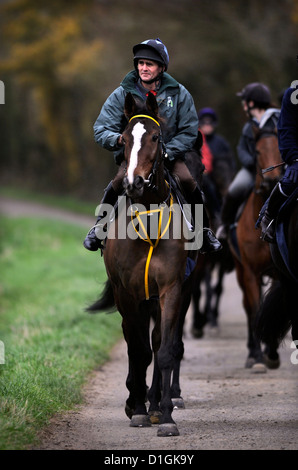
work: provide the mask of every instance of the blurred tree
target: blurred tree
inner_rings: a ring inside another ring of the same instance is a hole
[[[50,180],[55,182],[56,189],[72,190],[81,178],[81,162],[84,152],[84,142],[81,125],[83,97],[90,84],[90,78],[95,71],[95,66],[100,59],[102,43],[98,38],[94,39],[89,37],[85,22],[86,16],[93,2],[89,1],[82,2],[72,1],[70,10],[68,1],[53,1],[41,6],[40,2],[33,0],[18,0],[2,6],[2,14],[5,14],[5,23],[2,27],[2,37],[10,45],[8,58],[1,61],[0,70],[7,74],[12,74],[33,103],[36,113],[30,113],[38,132],[42,132],[50,161],[47,166]]]
[[[220,130],[235,147],[245,118],[236,94],[247,82],[263,81],[269,85],[275,100],[282,89],[288,86],[295,77],[296,72],[298,0],[268,1],[251,0],[247,2],[214,0],[127,0],[123,2],[119,0],[55,0],[46,3],[39,0],[0,0],[0,79],[5,82],[6,104],[0,107],[0,124],[2,181],[7,174],[16,181],[18,177],[31,183],[33,187],[63,191],[99,199],[103,189],[116,170],[113,157],[94,143],[92,126],[104,101],[133,66],[132,49],[134,44],[151,37],[160,37],[168,47],[170,55],[169,73],[186,86],[193,95],[197,108],[213,106],[219,114]]]

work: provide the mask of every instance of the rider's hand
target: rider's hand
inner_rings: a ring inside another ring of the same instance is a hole
[[[297,184],[298,182],[298,162],[294,161],[293,163],[289,164],[285,172],[285,177],[291,181],[292,183]]]

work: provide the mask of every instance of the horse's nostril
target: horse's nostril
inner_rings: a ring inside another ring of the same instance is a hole
[[[137,175],[134,180],[134,187],[137,189],[141,189],[144,185],[144,181],[143,177],[142,177],[138,175]]]

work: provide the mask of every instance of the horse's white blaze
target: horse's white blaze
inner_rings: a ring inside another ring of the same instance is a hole
[[[129,165],[127,171],[128,182],[133,185],[134,175],[134,171],[137,166],[138,160],[138,153],[141,147],[141,140],[143,135],[146,131],[144,125],[140,123],[136,123],[132,131],[132,135],[134,139],[132,148],[131,153]]]

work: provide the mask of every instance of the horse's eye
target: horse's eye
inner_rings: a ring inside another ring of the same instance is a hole
[[[152,139],[155,143],[158,139],[158,135],[153,135]]]

